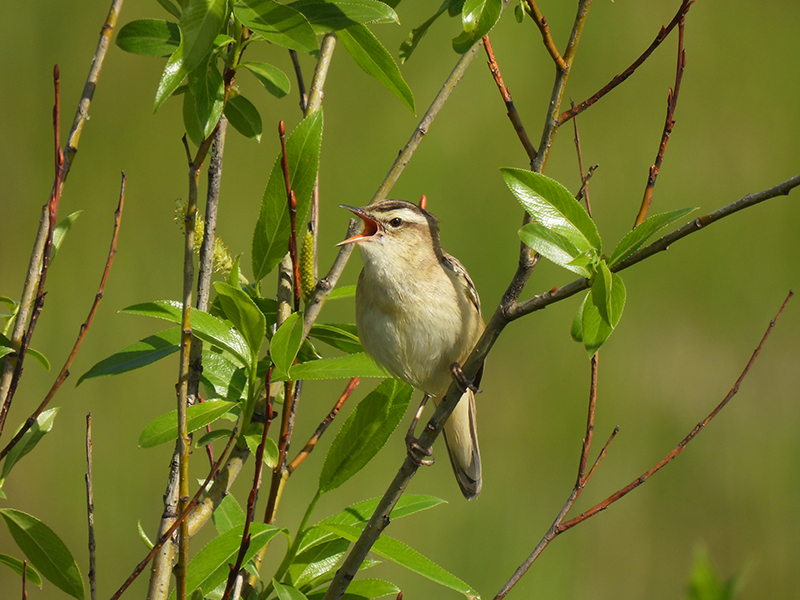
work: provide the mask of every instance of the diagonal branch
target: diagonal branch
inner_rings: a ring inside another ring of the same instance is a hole
[[[546,20],[536,4],[535,0],[526,0],[528,8],[528,12],[536,24],[540,31],[543,39],[544,44],[554,62],[557,69],[564,70],[568,68],[568,64],[561,55],[558,50],[549,31],[549,27]]]

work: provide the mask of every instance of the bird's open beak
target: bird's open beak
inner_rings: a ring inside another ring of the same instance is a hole
[[[361,208],[358,208],[346,205],[340,205],[340,207],[349,210],[362,219],[364,226],[362,232],[339,243],[335,246],[341,246],[346,244],[355,243],[368,239],[374,236],[380,229],[378,222],[366,215]]]

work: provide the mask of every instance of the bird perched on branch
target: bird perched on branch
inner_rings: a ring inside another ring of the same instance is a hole
[[[441,248],[437,219],[422,207],[402,200],[385,200],[360,208],[342,205],[363,220],[362,232],[338,244],[357,243],[364,263],[356,291],[356,320],[359,337],[366,352],[393,376],[425,393],[418,417],[428,397],[442,398],[455,374],[460,375],[460,368],[484,330],[477,291],[464,267]],[[463,495],[468,499],[476,498],[481,489],[481,465],[476,428],[474,387],[469,385],[443,428],[451,463]],[[407,439],[413,439],[414,420]]]

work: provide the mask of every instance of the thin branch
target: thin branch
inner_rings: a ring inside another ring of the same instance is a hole
[[[317,111],[321,106],[324,95],[323,90],[337,40],[335,33],[328,33],[323,36],[320,46],[319,57],[317,62],[308,95],[308,100],[304,111],[305,117]]]
[[[529,10],[527,11],[534,21],[541,32],[544,44],[554,62],[557,69],[562,71],[568,68],[568,64],[559,52],[551,36],[547,22],[536,4],[535,0],[526,0]]]
[[[295,72],[300,99],[299,104],[301,111],[305,114],[308,101],[300,63],[299,62],[297,51],[290,49],[289,52]]]
[[[655,162],[650,168],[647,182],[640,208],[635,221],[634,227],[639,225],[645,220],[651,202],[656,180],[662,164],[667,144],[675,124],[674,115],[677,105],[679,91],[686,63],[685,49],[683,45],[684,35],[684,19],[682,18],[679,23],[677,64],[674,88],[669,90],[665,122]]]
[[[597,165],[590,168],[588,173],[585,172],[584,167],[580,138],[577,121],[577,117],[573,120],[574,130],[574,141],[576,148],[580,177],[582,182],[581,187],[576,195],[576,199],[581,200],[581,198],[585,199],[587,212],[592,218],[592,212],[588,189],[588,183]],[[571,106],[574,107],[574,104],[571,100]]]
[[[591,97],[559,115],[558,120],[558,124],[560,125],[587,109],[627,79],[653,52],[666,38],[672,30],[685,17],[694,0],[683,0],[676,14],[667,26],[661,28],[655,39],[647,49],[624,71],[620,74],[616,75],[607,85],[602,88]]]
[[[225,448],[221,454],[220,458],[211,470],[203,483],[199,488],[192,499],[188,500],[186,508],[176,519],[169,529],[161,535],[149,553],[137,566],[129,577],[111,598],[110,600],[118,600],[126,590],[141,573],[147,565],[160,550],[166,541],[170,539],[175,532],[187,519],[192,511],[199,503],[200,496],[205,492],[208,485],[215,478],[220,466],[227,457],[229,452],[237,436],[238,431],[238,427],[234,427]]]
[[[94,513],[92,459],[92,443],[91,422],[92,424],[91,411],[86,415],[86,449],[87,471],[85,478],[86,483],[87,495],[88,535],[89,565],[88,577],[90,584],[90,592],[92,600],[96,600],[96,559],[95,549],[96,551],[94,524]]]
[[[514,104],[508,87],[504,84],[501,73],[490,42],[489,35],[483,37],[483,43],[488,59],[488,66],[506,106],[508,116],[529,158],[531,165],[536,155],[536,151],[529,138]]]
[[[287,471],[289,475],[301,464],[314,449],[320,438],[332,422],[345,402],[350,396],[360,382],[360,377],[354,377],[350,381],[342,394],[330,412],[320,424],[304,447],[297,455],[287,466]]]
[[[60,372],[48,393],[40,405],[29,417],[11,441],[0,452],[0,460],[3,459],[35,422],[38,417],[46,408],[70,373],[69,369],[93,321],[94,316],[104,293],[105,286],[116,251],[117,240],[124,203],[124,198],[126,177],[123,172],[119,199],[116,211],[110,250],[104,268],[100,284],[87,318],[81,326],[77,339]]]
[[[22,581],[22,599],[27,600],[27,591],[26,587],[27,571],[27,560],[23,560]]]

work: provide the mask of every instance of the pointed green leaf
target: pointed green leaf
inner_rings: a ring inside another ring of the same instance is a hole
[[[319,487],[323,493],[337,488],[363,468],[380,450],[405,414],[413,392],[413,388],[394,379],[387,379],[363,399],[342,426],[341,430],[331,445],[320,476]]]
[[[27,350],[27,354],[32,358],[38,362],[45,370],[50,371],[50,362],[42,353],[35,349],[29,347]]]
[[[371,551],[443,586],[454,590],[462,594],[471,600],[479,600],[480,597],[476,590],[458,578],[448,572],[415,550],[401,542],[382,534],[372,547]],[[339,536],[352,542],[357,541],[361,533],[360,529],[352,526],[340,525],[325,525],[324,528]]]
[[[411,31],[406,39],[400,46],[399,53],[401,64],[408,60],[421,40],[438,17],[446,11],[450,3],[450,0],[444,0],[438,10],[428,19],[419,26]]]
[[[110,376],[130,371],[150,364],[175,352],[179,349],[180,337],[180,329],[174,328],[145,338],[98,362],[79,378],[77,385],[87,379]]]
[[[177,49],[181,40],[179,26],[175,23],[157,19],[140,19],[128,23],[119,30],[115,42],[118,47],[124,51],[136,54],[158,57],[164,57],[172,55]]]
[[[273,585],[278,598],[278,600],[307,600],[306,596],[294,587],[287,585],[281,584],[273,580]]]
[[[280,155],[275,161],[265,190],[257,223],[255,228],[252,246],[252,269],[256,281],[260,281],[280,262],[287,252],[290,234],[290,220],[285,182],[282,172]],[[303,223],[309,210],[311,198],[317,175],[323,126],[323,114],[321,109],[302,120],[286,141],[287,160],[291,185],[296,197],[297,205],[296,223]]]
[[[0,509],[0,515],[8,528],[11,535],[19,547],[25,554],[32,565],[47,579],[57,587],[69,595],[80,600],[84,599],[84,584],[78,565],[65,545],[52,529],[31,515],[15,509]]]
[[[67,233],[68,233],[72,226],[83,211],[79,210],[74,212],[60,222],[56,227],[53,234],[51,262],[55,257],[62,244]]]
[[[265,88],[268,92],[278,98],[282,98],[288,94],[291,88],[290,80],[281,70],[274,66],[264,62],[247,61],[240,64],[239,67],[244,68],[251,72]]]
[[[290,368],[296,357],[303,339],[303,315],[300,313],[292,313],[278,329],[272,339],[270,349],[270,354],[275,365],[278,376],[287,376]]]
[[[502,168],[501,171],[508,186],[534,220],[546,228],[567,238],[582,253],[593,248],[599,256],[602,251],[602,244],[595,224],[584,209],[566,188],[556,181],[540,174],[520,169]]]
[[[0,476],[0,487],[2,487],[3,483],[14,466],[38,444],[42,437],[52,429],[55,417],[60,408],[56,407],[42,412],[36,419],[33,424],[14,447],[9,452],[5,458]],[[15,432],[15,436],[20,431],[23,425],[20,425]]]
[[[415,106],[412,92],[403,78],[393,58],[380,42],[365,25],[355,25],[338,31],[339,40],[361,69],[369,75],[376,79],[394,94],[408,107],[411,112],[415,114]]]
[[[588,277],[590,273],[587,267],[574,263],[575,259],[582,256],[581,252],[569,239],[557,232],[547,228],[538,222],[532,222],[519,230],[519,237],[526,245],[546,258],[559,265],[584,277]]]
[[[325,342],[336,348],[344,351],[348,353],[359,353],[364,351],[357,334],[357,329],[355,324],[321,324],[317,323],[312,326],[309,335],[310,336]]]
[[[209,398],[214,397],[236,402],[244,398],[247,385],[247,376],[244,369],[226,358],[221,352],[203,350],[203,365],[202,380],[208,391]]]
[[[321,359],[290,366],[288,379],[295,381],[302,380],[339,379],[357,377],[376,377],[383,378],[388,377],[388,373],[376,364],[373,359],[364,353],[358,353],[345,356],[326,359]],[[273,381],[283,381],[288,378],[283,375],[277,375],[273,377]]]
[[[151,551],[154,546],[153,542],[149,538],[143,528],[139,519],[137,522],[137,530],[139,537],[145,546]]]
[[[228,493],[213,512],[212,519],[219,534],[223,534],[237,527],[243,528],[246,518],[245,513],[233,495],[234,494]]]
[[[174,4],[171,0],[157,0],[157,2],[171,14],[180,20],[181,15],[181,11],[179,7]]]
[[[587,292],[587,294],[584,298],[573,320],[570,333],[573,340],[579,343],[583,343],[583,313],[586,301],[586,299],[591,292]]]
[[[592,294],[595,305],[598,309],[601,317],[605,321],[610,325],[617,322],[613,319],[611,298],[612,290],[612,275],[605,261],[601,261],[598,266],[592,284]]]
[[[40,576],[36,570],[30,565],[24,565],[23,561],[8,555],[0,554],[0,564],[4,564],[21,578],[24,570],[26,579],[29,582],[40,587],[42,586],[42,581]]]
[[[227,351],[239,361],[241,365],[245,366],[249,364],[249,347],[242,335],[238,333],[231,323],[227,323],[221,319],[198,309],[193,308],[190,313],[190,318],[193,334],[204,341]],[[180,302],[174,301],[154,301],[131,306],[119,311],[123,313],[136,314],[162,319],[180,325],[182,320],[182,306]]]
[[[379,24],[390,23],[400,23],[397,14],[390,6],[377,0],[298,0],[287,5],[302,13],[315,28],[318,33],[322,33],[339,30],[353,25],[373,23]]]
[[[452,40],[452,45],[454,50],[459,54],[463,54],[490,32],[500,18],[503,4],[502,0],[466,0],[463,5],[462,12],[462,22],[463,30],[461,34]]]
[[[396,598],[401,590],[395,585],[389,582],[377,579],[357,579],[351,582],[346,593],[342,596],[341,600],[363,600],[380,598],[389,595]],[[322,600],[326,592],[316,592],[312,594],[308,594],[308,600]]]
[[[192,591],[196,589],[212,590],[227,580],[230,569],[229,564],[235,564],[243,533],[243,527],[239,526],[226,532],[213,540],[197,553],[188,566],[187,583],[187,589]],[[247,562],[276,535],[286,531],[270,525],[253,521],[250,526],[251,539],[243,563]],[[169,598],[175,599],[174,589]]]
[[[314,29],[305,17],[295,9],[272,0],[237,0],[234,5],[234,13],[241,22],[262,37],[273,43],[292,49],[305,52],[317,51],[319,47]]]
[[[184,61],[184,48],[181,44],[176,51],[171,55],[166,64],[161,78],[158,85],[154,105],[154,112],[156,112],[160,107],[176,90],[185,79],[189,71],[185,66]]]
[[[354,297],[356,292],[356,285],[348,285],[335,288],[328,296],[328,300],[344,299],[347,298]]]
[[[266,438],[263,457],[263,461],[270,469],[274,469],[278,463],[279,452],[276,443],[270,438]],[[245,441],[252,454],[255,456],[257,451],[258,446],[261,442],[262,438],[262,431],[263,427],[259,424],[254,423],[259,431],[245,436]]]
[[[152,447],[175,440],[178,434],[177,409],[156,418],[149,423],[142,432],[139,439],[139,447],[144,448]],[[187,408],[187,431],[190,433],[215,421],[223,415],[236,407],[237,403],[220,400],[209,400],[202,403],[196,404]]]
[[[588,294],[583,305],[582,332],[583,343],[589,356],[593,356],[605,342],[616,326],[623,312],[626,296],[626,290],[621,278],[616,274],[612,274],[612,285],[609,297],[610,311],[613,319],[610,324],[603,319],[594,297],[594,288]]]
[[[654,234],[661,229],[694,211],[697,207],[690,207],[664,213],[656,214],[649,217],[642,223],[626,234],[616,247],[611,257],[608,261],[609,267],[613,267],[627,258],[635,252]]]
[[[184,97],[184,121],[193,143],[199,146],[214,130],[222,113],[224,105],[224,83],[221,73],[209,56],[206,61],[202,63],[188,75],[189,92]]]
[[[260,141],[262,133],[262,121],[259,113],[256,107],[245,97],[240,94],[229,99],[225,107],[224,112],[230,123],[241,134],[250,139]]]
[[[266,320],[264,315],[251,298],[238,287],[235,287],[223,282],[215,282],[214,286],[227,319],[231,321],[247,342],[255,362],[266,335]]]
[[[309,584],[333,571],[349,546],[349,541],[338,538],[314,546],[303,552],[297,553],[287,573],[288,581],[295,587],[301,590]]]
[[[232,430],[226,429],[216,429],[208,432],[194,442],[195,447],[202,448],[220,439],[229,439],[232,433]]]
[[[184,64],[185,69],[190,72],[204,63],[217,35],[221,32],[225,19],[225,11],[227,4],[227,0],[190,0],[180,19]]]

